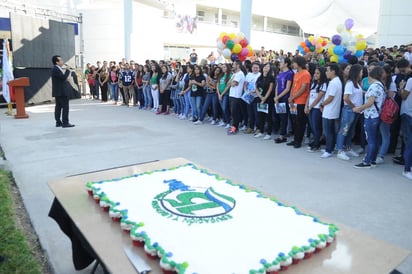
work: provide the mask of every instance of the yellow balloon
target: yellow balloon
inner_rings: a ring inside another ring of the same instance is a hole
[[[319,54],[320,53],[323,51],[323,48],[321,47],[316,50]]]
[[[219,34],[219,38],[220,40],[226,35],[228,34],[225,32],[221,32],[220,36]]]
[[[359,39],[357,40],[362,39],[363,39],[363,35],[362,34],[358,34],[356,37],[356,39]]]
[[[334,49],[335,45],[331,45],[328,49],[328,53],[331,55],[334,55]]]
[[[317,41],[318,44],[320,44],[324,41],[323,40],[322,38],[318,38]]]
[[[309,41],[312,42],[314,38],[313,34],[312,36],[311,34],[308,38]]]
[[[234,39],[236,36],[236,34],[232,33],[229,34],[230,39]]]
[[[242,46],[239,44],[235,44],[232,49],[232,52],[236,54],[240,53],[242,49]]]
[[[367,45],[365,40],[360,40],[356,42],[355,46],[356,50],[363,50],[365,49]]]
[[[338,56],[336,55],[332,55],[330,58],[330,62],[337,63],[338,63]]]

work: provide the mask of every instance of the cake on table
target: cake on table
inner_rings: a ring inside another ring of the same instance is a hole
[[[294,207],[287,206],[272,197],[267,197],[242,185],[237,185],[228,180],[199,168],[191,163],[167,169],[156,170],[126,177],[87,183],[86,187],[90,195],[106,210],[114,221],[120,221],[121,228],[129,233],[134,245],[143,247],[149,258],[160,258],[159,263],[164,273],[214,274],[269,273],[274,274],[310,257],[329,245],[334,239],[338,229],[335,225],[322,222],[316,217],[305,214]]]

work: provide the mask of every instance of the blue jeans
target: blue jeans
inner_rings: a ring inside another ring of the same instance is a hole
[[[254,129],[259,124],[258,121],[258,117],[257,106],[258,98],[254,98],[254,100],[250,103],[252,104],[247,104],[247,108],[248,126],[249,128]]]
[[[190,97],[192,108],[192,116],[194,119],[195,120],[199,119],[200,117],[202,107],[201,102],[202,104],[202,97],[200,96],[194,96]]]
[[[378,152],[378,156],[384,158],[388,150],[390,143],[390,133],[391,125],[383,122],[381,121],[379,128],[381,139],[381,144]]]
[[[153,103],[153,101],[151,93],[151,88],[148,84],[143,87],[144,99],[144,106],[147,108],[151,108]]]
[[[215,93],[207,93],[206,96],[202,109],[200,117],[200,120],[203,121],[210,104],[212,104],[213,120],[215,120],[216,122],[217,116],[218,98],[217,94]]]
[[[220,103],[222,110],[222,118],[224,123],[228,124],[230,122],[229,105],[229,97],[228,95],[224,95],[221,100]]]
[[[367,152],[364,161],[367,164],[371,164],[371,162],[375,162],[377,157],[378,150],[379,132],[379,126],[381,121],[379,117],[377,118],[365,118],[364,121],[365,132],[368,144],[367,145]]]
[[[191,107],[191,90],[190,90],[184,94],[185,107],[184,110],[184,116],[187,117],[189,113],[189,111]]]
[[[345,105],[342,110],[341,115],[340,129],[339,130],[337,135],[336,146],[337,150],[342,150],[345,148],[350,148],[351,146],[351,142],[355,132],[356,123],[359,116],[357,113],[353,112],[351,107],[347,105]]]
[[[309,123],[311,130],[313,134],[313,147],[315,148],[319,148],[320,146],[320,139],[322,135],[322,114],[319,108],[312,108],[309,113]],[[288,124],[286,119],[285,124]],[[285,126],[285,134],[286,132],[286,125]],[[287,115],[286,118],[287,119]]]
[[[412,159],[412,117],[406,114],[402,114],[401,117],[401,128],[405,145],[404,154],[403,153],[404,161],[404,171],[408,172],[411,171]]]
[[[98,80],[95,80],[95,99],[99,99],[99,88],[100,84]]]
[[[326,142],[326,146],[325,151],[329,153],[332,153],[334,149],[336,138],[335,123],[335,119],[332,119],[322,118],[323,131],[325,136]]]
[[[111,92],[111,99],[116,102],[118,101],[118,83],[110,83],[109,85]]]

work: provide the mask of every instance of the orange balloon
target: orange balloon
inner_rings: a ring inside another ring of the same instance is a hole
[[[306,53],[310,51],[311,50],[307,47],[304,47],[304,52]]]

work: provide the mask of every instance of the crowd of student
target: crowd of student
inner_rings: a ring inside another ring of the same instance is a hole
[[[363,159],[355,168],[370,168],[383,163],[387,153],[395,153],[399,138],[402,142],[400,155],[393,157],[393,162],[404,165],[403,176],[412,180],[411,166],[412,162],[412,96],[408,96],[412,89],[412,71],[409,59],[412,55],[391,56],[375,50],[372,55],[367,52],[361,60],[353,59],[348,63],[340,64],[325,62],[321,64],[311,56],[279,56],[277,61],[260,60],[217,64],[206,64],[202,66],[189,62],[183,65],[179,62],[168,63],[163,61],[148,60],[143,65],[125,61],[89,65],[85,73],[89,85],[91,98],[100,99],[105,102],[110,99],[114,104],[133,105],[141,109],[153,111],[156,115],[168,115],[172,113],[179,119],[192,121],[194,125],[201,125],[206,122],[207,116],[210,124],[225,128],[230,136],[242,132],[252,134],[254,138],[273,139],[276,144],[284,143],[294,148],[300,148],[308,138],[308,152],[322,151],[321,158],[329,158],[336,152],[339,159],[348,160],[365,152]],[[400,115],[392,122],[381,121],[380,114],[385,98],[392,98],[400,105]],[[355,141],[361,148],[355,151],[351,144]],[[288,137],[291,133],[293,137],[288,143]],[[272,138],[274,133],[279,136]]]

